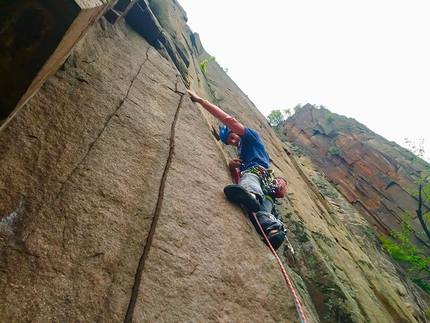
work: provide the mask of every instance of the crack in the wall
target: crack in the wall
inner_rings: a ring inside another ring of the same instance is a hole
[[[167,160],[161,180],[158,197],[151,226],[147,237],[143,252],[138,264],[136,272],[134,285],[133,285],[129,304],[124,321],[124,323],[132,323],[134,311],[138,297],[144,266],[150,250],[155,232],[156,227],[159,219],[164,196],[165,185],[167,177],[173,157],[175,145],[175,131],[181,105],[183,100],[183,96],[181,96],[171,127],[170,144],[169,154]]]
[[[92,143],[90,144],[88,149],[86,153],[82,158],[80,162],[76,165],[64,182],[62,183],[61,187],[56,196],[56,200],[58,198],[62,191],[65,185],[69,180],[71,177],[83,162],[84,161],[95,144],[106,129],[108,125],[112,119],[118,112],[123,106],[124,102],[127,100],[134,83],[136,79],[139,75],[140,74],[142,69],[148,60],[148,58],[146,58],[144,62],[140,66],[138,71],[132,80],[131,79],[130,85],[124,98],[123,98],[118,106],[110,116],[109,116],[104,125],[100,130],[98,134]]]
[[[76,165],[61,185],[59,190],[55,197],[55,200],[58,199],[63,190],[65,185],[69,181],[72,176],[84,161],[95,144],[106,129],[108,125],[112,119],[118,112],[122,108],[125,101],[127,100],[134,83],[136,79],[139,75],[148,60],[147,56],[146,58],[139,68],[138,72],[136,74],[131,81],[127,92],[116,109],[114,111],[108,118],[103,126],[94,140],[89,146],[88,150],[82,158]],[[63,249],[65,249],[66,241],[66,229],[64,226],[62,233],[62,243]],[[63,219],[67,220],[67,216],[65,214]]]
[[[148,47],[147,55],[148,59],[152,64],[157,71],[162,75],[167,78],[169,78],[169,75],[165,73],[162,69],[160,69],[158,65],[153,63],[150,58],[148,54],[148,51],[154,48],[150,47],[149,49]],[[177,83],[173,83],[175,84],[175,89],[173,89],[166,85],[164,85],[167,88],[172,90],[173,91],[178,92],[177,89]],[[186,83],[186,81],[180,73],[175,75],[178,77],[179,76],[181,77],[183,82]],[[156,79],[151,78],[152,81],[157,83],[158,84],[159,84]],[[164,84],[160,84],[162,85]]]

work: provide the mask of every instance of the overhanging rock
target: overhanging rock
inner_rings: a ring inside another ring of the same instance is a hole
[[[152,10],[147,0],[119,0],[112,9],[108,10],[104,16],[112,25],[125,18],[126,22],[153,47],[160,51],[161,55],[172,62],[180,72],[185,83],[189,86],[188,68],[190,65],[190,58],[180,42],[176,41],[163,28],[159,18],[163,21],[167,21],[168,15],[164,12],[158,14],[162,17],[157,17],[156,13]]]
[[[0,5],[0,12],[5,14],[0,23],[0,51],[2,55],[0,59],[0,91],[2,95],[0,99],[0,120],[4,122],[7,117],[11,118],[28,100],[31,96],[35,94],[47,78],[57,71],[73,47],[84,34],[90,25],[98,19],[112,0],[59,0],[55,1],[29,0],[20,0],[18,1],[2,1]]]

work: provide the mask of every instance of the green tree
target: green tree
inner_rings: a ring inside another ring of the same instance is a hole
[[[267,118],[269,122],[272,127],[277,127],[283,120],[284,122],[284,117],[281,111],[279,110],[273,110],[267,117]]]
[[[384,247],[394,259],[402,263],[406,266],[409,275],[415,283],[428,293],[430,293],[430,257],[427,256],[428,252],[426,246],[420,247],[414,244],[411,239],[411,236],[415,233],[410,223],[411,219],[408,213],[403,214],[403,221],[400,223],[402,228],[401,232],[393,231],[391,232],[390,237],[381,237],[380,239]]]
[[[299,103],[293,108],[294,112],[297,112],[300,108],[301,110],[302,105],[303,104]]]
[[[409,194],[410,193],[418,199],[418,206],[416,212],[417,216],[424,231],[424,233],[430,242],[430,232],[429,228],[430,214],[429,212],[430,208],[430,166],[425,160],[424,140],[421,138],[417,148],[412,142],[413,141],[406,140],[406,143],[408,143],[411,151],[417,156],[413,161],[420,164],[424,164],[424,172],[421,173],[421,177],[413,182],[419,187],[415,190],[408,190]]]
[[[272,110],[268,116],[266,117],[272,127],[276,127],[282,123],[285,119],[291,117],[292,113],[291,109],[287,108],[282,111],[278,109],[279,110]],[[295,112],[303,106],[299,103],[293,108],[294,112]]]
[[[390,254],[393,258],[405,264],[411,277],[416,284],[429,293],[430,293],[430,259],[428,249],[426,245],[421,247],[414,244],[411,239],[411,235],[421,234],[425,236],[430,240],[429,222],[430,218],[429,208],[430,204],[430,185],[429,181],[430,175],[430,165],[423,160],[425,153],[423,146],[423,140],[421,140],[418,148],[410,141],[406,141],[409,145],[410,149],[416,156],[414,162],[424,165],[424,171],[421,175],[415,182],[417,189],[413,190],[408,190],[409,193],[417,198],[417,206],[416,213],[421,225],[423,232],[415,232],[411,225],[411,217],[406,211],[401,220],[401,232],[392,231],[389,237],[382,237],[381,241],[384,247]]]

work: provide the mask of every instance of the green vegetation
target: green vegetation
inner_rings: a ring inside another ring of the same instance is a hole
[[[411,217],[406,211],[401,219],[401,232],[392,231],[389,237],[381,237],[381,241],[384,247],[390,254],[393,258],[405,265],[412,280],[419,286],[428,293],[430,293],[430,254],[426,245],[418,246],[410,239],[414,235],[423,235],[423,240],[430,240],[430,233],[429,228],[430,214],[428,210],[430,210],[430,165],[425,163],[424,171],[420,178],[415,181],[417,188],[416,190],[408,190],[410,194],[416,197],[418,202],[416,213],[423,230],[422,232],[415,232],[411,225]],[[417,156],[413,162],[422,163],[424,154],[423,140],[418,147],[412,146],[410,150]]]
[[[276,127],[281,124],[284,120],[284,117],[281,111],[279,110],[273,110],[267,117],[267,118],[269,122],[272,127]]]
[[[268,119],[269,123],[272,127],[276,127],[280,125],[283,121],[292,116],[292,114],[291,109],[284,109],[282,112],[279,108],[278,110],[272,110],[268,116],[266,118]],[[297,112],[302,106],[300,103],[293,108],[294,112]]]
[[[325,120],[330,123],[333,122],[333,114],[330,113],[325,115]]]
[[[335,146],[331,146],[329,149],[330,154],[333,156],[338,156],[339,154],[339,148]]]
[[[292,116],[292,114],[296,112],[302,108],[303,106],[300,102],[293,107],[293,109],[276,110],[272,110],[268,116],[266,118],[268,119],[269,123],[272,127],[276,127],[278,126],[285,120]],[[330,113],[325,116],[325,117],[328,122],[332,122],[334,116]],[[315,109],[316,108],[326,109],[323,105],[314,105]]]
[[[303,106],[301,105],[303,104],[299,103],[293,108],[294,112],[296,112]]]
[[[206,59],[201,62],[200,61],[200,65],[201,67],[203,72],[206,73],[207,71],[207,67],[208,59]],[[210,61],[212,62],[216,62],[216,60],[215,56],[210,56]]]
[[[208,60],[206,59],[204,60],[200,63],[200,65],[204,73],[206,73],[207,69],[206,64],[207,66]]]
[[[392,231],[389,237],[381,237],[380,239],[384,247],[394,259],[402,263],[406,266],[408,273],[413,281],[426,292],[430,294],[430,257],[426,256],[427,250],[425,246],[420,248],[409,239],[414,232],[410,224],[410,217],[406,212],[404,216],[406,221],[402,223],[402,232]]]

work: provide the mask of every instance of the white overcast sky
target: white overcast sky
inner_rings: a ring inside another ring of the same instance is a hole
[[[268,0],[264,1],[248,0],[177,0],[187,13],[190,28],[199,34],[204,48],[224,68],[228,68],[228,74],[266,117],[274,109],[291,109],[299,103],[323,105],[332,112],[354,118],[382,136],[407,148],[404,137],[417,142],[424,137],[426,154],[430,154],[430,0],[362,0],[358,1],[340,0]]]

